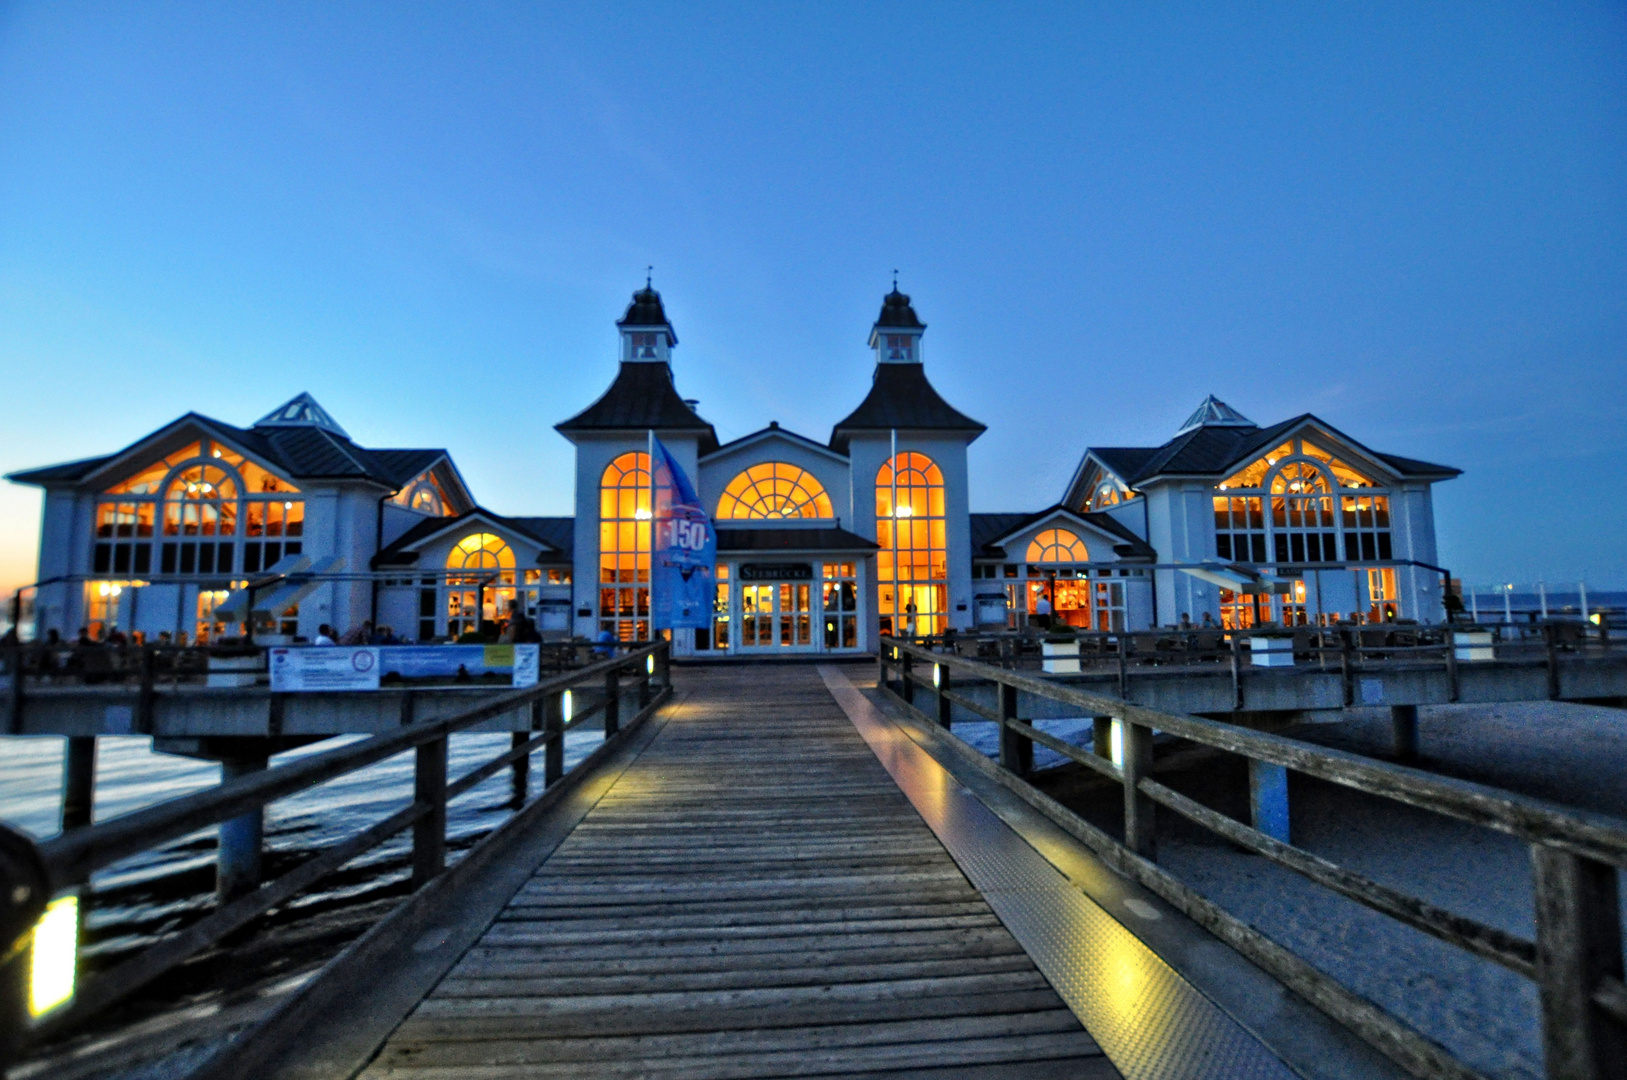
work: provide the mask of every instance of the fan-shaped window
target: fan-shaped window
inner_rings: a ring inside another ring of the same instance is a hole
[[[467,536],[454,546],[448,557],[447,566],[449,570],[505,570],[510,572],[501,576],[502,581],[512,584],[515,561],[512,549],[502,538],[494,534],[483,532]]]
[[[1085,544],[1075,533],[1064,529],[1050,529],[1038,533],[1028,547],[1025,561],[1029,563],[1070,563],[1087,562],[1089,558]]]
[[[194,443],[189,446],[169,455],[138,473],[107,489],[108,494],[154,495],[158,493],[165,479],[177,465],[202,456],[201,443]]]
[[[916,452],[905,452],[881,466],[876,479],[877,539],[881,547],[877,564],[880,582],[878,603],[883,633],[926,635],[940,633],[944,629],[947,604],[947,551],[944,486],[941,470],[930,458]]]
[[[500,620],[507,618],[511,603],[516,598],[515,581],[515,558],[512,548],[499,536],[485,532],[468,534],[454,546],[448,555],[444,597],[448,636],[455,641],[463,635],[480,631],[482,622],[501,625]]]
[[[833,518],[834,512],[830,498],[817,478],[802,468],[783,462],[768,462],[752,466],[739,474],[729,483],[719,502],[717,515],[718,519]]]
[[[599,629],[609,631],[618,642],[650,639],[649,611],[649,586],[651,531],[651,483],[649,455],[641,452],[621,454],[606,468],[601,481],[600,526]]]

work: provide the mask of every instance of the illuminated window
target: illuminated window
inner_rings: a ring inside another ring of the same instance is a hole
[[[1219,483],[1213,499],[1218,557],[1237,562],[1290,566],[1332,562],[1389,561],[1392,557],[1388,495],[1375,490],[1375,480],[1308,439],[1293,439]],[[1255,608],[1252,599],[1244,597],[1233,602],[1238,610]],[[1271,607],[1290,611],[1293,601],[1272,600]]]
[[[908,451],[885,463],[877,474],[876,489],[879,594],[878,605],[883,633],[926,635],[941,633],[946,625],[947,591],[947,550],[944,489],[941,470],[928,456]]]
[[[634,332],[629,335],[631,339],[631,358],[636,359],[658,359],[658,354],[657,348],[658,336],[657,332]]]
[[[392,503],[435,517],[452,516],[451,501],[432,469],[421,474],[392,496]]]
[[[607,467],[602,477],[600,490],[599,597],[599,629],[609,631],[615,640],[628,642],[650,640],[649,588],[651,529],[651,489],[649,454],[639,452],[622,454]]]
[[[203,457],[202,443],[194,443],[189,446],[169,455],[133,476],[107,489],[107,494],[157,494],[163,486],[163,481],[178,464]]]
[[[857,622],[858,616],[856,563],[824,563],[822,569],[823,592],[822,603],[825,648],[830,649],[857,647]]]
[[[515,558],[512,550],[502,538],[494,534],[483,532],[467,535],[454,546],[448,556],[444,608],[447,619],[447,634],[455,640],[463,634],[480,630],[482,622],[498,623],[508,616],[509,602],[515,599]]]
[[[887,360],[914,360],[914,340],[912,335],[904,334],[886,334],[884,342],[887,354]]]
[[[831,501],[821,483],[809,472],[789,463],[769,462],[752,466],[739,474],[729,483],[719,502],[717,519],[832,518],[834,513]]]
[[[1088,561],[1089,556],[1085,545],[1077,535],[1066,529],[1051,529],[1038,533],[1027,548],[1026,561],[1030,563],[1076,563]]]
[[[1134,499],[1136,494],[1099,466],[1092,466],[1083,488],[1085,492],[1084,503],[1076,509],[1084,511],[1099,511]]]

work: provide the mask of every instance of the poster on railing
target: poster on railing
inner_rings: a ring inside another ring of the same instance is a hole
[[[493,644],[483,645],[377,646],[360,647],[330,646],[275,647],[270,652],[271,685],[273,692],[362,691],[397,688],[520,688],[537,684],[540,650],[536,644]]]
[[[270,650],[269,661],[272,692],[355,691],[377,690],[380,686],[380,647],[306,646],[302,647],[276,647]]]
[[[658,629],[710,627],[713,616],[715,593],[716,531],[686,474],[661,441],[651,436],[655,492],[653,558],[651,597],[653,626]]]

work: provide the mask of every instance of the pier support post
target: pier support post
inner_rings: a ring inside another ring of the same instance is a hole
[[[550,737],[545,744],[544,777],[545,788],[557,783],[564,774],[564,728],[565,720],[563,716],[564,698],[563,692],[548,695],[544,702],[544,730]]]
[[[1409,760],[1417,758],[1419,750],[1418,727],[1418,705],[1396,705],[1391,707],[1391,713],[1393,733],[1393,752],[1397,758]]]
[[[63,771],[63,799],[61,813],[61,827],[64,832],[91,824],[93,815],[97,740],[96,736],[71,736],[66,741]]]
[[[613,669],[607,673],[605,688],[606,699],[604,706],[604,736],[607,740],[619,732],[620,672]]]
[[[1093,752],[1097,756],[1108,760],[1112,760],[1112,718],[1104,716],[1093,717]]]
[[[446,803],[446,788],[448,753],[448,739],[443,737],[419,746],[416,751],[415,774],[415,800],[429,806],[429,812],[415,822],[413,828],[412,865],[412,886],[416,890],[445,869]]]
[[[1290,824],[1288,778],[1288,771],[1285,766],[1249,759],[1249,785],[1251,820],[1255,829],[1283,843],[1290,843]]]
[[[264,829],[264,807],[257,808],[221,823],[218,828],[217,869],[217,898],[224,903],[253,890],[261,884]],[[222,781],[225,782],[263,770],[268,766],[268,755],[261,753],[222,758]]]
[[[1139,790],[1139,781],[1151,774],[1153,761],[1152,730],[1124,720],[1120,725],[1122,739],[1124,800],[1125,843],[1131,850],[1147,859],[1154,859],[1156,855],[1155,832],[1155,802]]]

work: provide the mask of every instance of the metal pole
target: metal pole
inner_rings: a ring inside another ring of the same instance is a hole
[[[1544,582],[1539,580],[1537,586],[1539,595],[1540,613],[1541,618],[1545,621],[1548,617],[1548,609],[1546,591]]]
[[[898,509],[897,474],[898,468],[896,427],[890,430],[890,450],[891,456],[889,461],[892,523],[890,528],[892,552],[893,614],[893,634],[895,638],[901,637],[898,621],[903,608],[899,591],[898,558],[899,547],[898,540]]]
[[[1589,616],[1587,596],[1585,581],[1578,582],[1579,588],[1579,595],[1581,616],[1584,622],[1589,621]]]
[[[1503,589],[1503,595],[1505,611],[1505,623],[1512,624],[1511,602],[1512,584],[1507,584]]]

